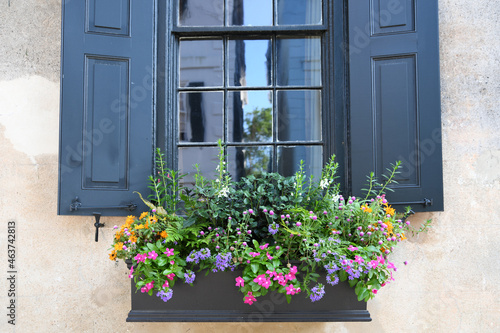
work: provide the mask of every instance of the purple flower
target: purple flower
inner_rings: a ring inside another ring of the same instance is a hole
[[[184,274],[185,282],[186,283],[190,284],[193,283],[196,277],[195,273],[193,271],[189,270]]]
[[[327,275],[326,279],[327,283],[333,286],[339,283],[339,279],[337,275],[335,274],[330,274],[332,275]]]
[[[211,255],[211,253],[209,249],[208,248],[204,248],[200,250],[198,254],[199,254],[199,259],[202,260],[208,259]]]
[[[270,234],[275,235],[278,231],[279,227],[276,223],[272,223],[274,224],[269,225],[268,230]]]
[[[217,253],[215,265],[217,267],[212,270],[215,272],[219,271],[223,271],[227,268],[232,268],[232,265],[229,263],[231,263],[232,255],[230,252],[228,252],[224,254],[218,254]]]
[[[173,294],[173,290],[169,288],[166,292],[162,290],[157,293],[156,296],[161,298],[162,300],[162,301],[166,302],[172,298]]]
[[[186,259],[187,262],[193,262],[197,264],[197,262],[198,264],[200,259],[199,257],[199,253],[193,249]]]
[[[310,298],[312,302],[314,302],[320,300],[324,295],[325,294],[324,287],[322,284],[319,284],[317,285],[311,289],[311,293]]]

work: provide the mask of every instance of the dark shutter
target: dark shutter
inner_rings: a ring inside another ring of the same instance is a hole
[[[402,172],[398,177],[399,184],[394,186],[395,192],[388,194],[389,201],[398,206],[409,205],[416,211],[443,211],[442,168],[438,34],[438,14],[437,1],[397,0],[349,0],[349,29],[350,103],[350,122],[351,176],[353,193],[359,196],[366,183],[366,175],[373,170],[379,177],[396,159],[403,162]]]
[[[124,0],[65,0],[63,4],[60,144],[59,203],[58,213],[64,215],[87,215],[97,211],[105,215],[126,215],[132,213],[122,208],[138,206],[134,214],[145,208],[134,190],[148,195],[147,178],[152,172],[153,150],[153,106],[154,36],[155,18],[154,1]]]

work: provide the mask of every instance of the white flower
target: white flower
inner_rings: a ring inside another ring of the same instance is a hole
[[[228,187],[223,187],[218,193],[218,195],[219,199],[221,197],[228,197],[229,192],[229,188]]]
[[[330,185],[330,181],[327,179],[322,179],[320,183],[320,187],[323,189],[325,189]]]
[[[332,198],[332,201],[336,202],[340,199],[341,195],[337,194],[338,195],[334,195]]]

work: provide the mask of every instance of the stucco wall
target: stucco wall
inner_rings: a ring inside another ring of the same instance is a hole
[[[116,218],[102,218],[106,224],[98,244],[94,242],[93,220],[89,217],[56,216],[60,38],[60,0],[1,0],[0,5],[0,278],[0,332],[13,332],[15,328],[7,324],[7,222],[13,220],[17,223],[16,243],[18,274],[16,331],[25,332],[259,332],[283,330],[296,332],[500,332],[500,261],[498,257],[500,226],[498,219],[500,179],[500,59],[500,7],[493,1],[440,0],[440,38],[445,212],[418,215],[412,219],[414,225],[432,217],[435,225],[428,234],[411,239],[399,249],[393,258],[402,268],[395,274],[396,282],[386,286],[368,306],[373,319],[372,323],[357,323],[197,324],[185,323],[134,324],[125,322],[130,303],[129,282],[124,264],[117,265],[107,259],[107,250],[112,238],[111,226],[122,221]],[[405,260],[409,261],[408,267],[400,264]]]

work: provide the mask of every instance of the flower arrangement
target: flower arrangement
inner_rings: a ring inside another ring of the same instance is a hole
[[[172,298],[176,282],[181,281],[192,285],[200,271],[215,272],[238,269],[242,273],[235,279],[235,285],[243,294],[242,301],[250,305],[271,290],[285,294],[289,303],[293,294],[306,294],[312,302],[319,301],[326,293],[325,285],[317,282],[320,271],[326,271],[326,283],[332,286],[347,279],[360,300],[369,300],[385,285],[393,280],[393,272],[398,268],[387,258],[396,245],[405,240],[408,233],[419,233],[431,225],[429,220],[418,230],[414,229],[406,219],[410,211],[409,206],[403,214],[397,214],[387,201],[384,192],[394,180],[400,166],[399,161],[388,172],[383,183],[379,183],[372,172],[368,177],[368,187],[365,198],[345,197],[339,193],[339,185],[334,181],[338,165],[333,158],[324,166],[319,183],[311,177],[306,177],[302,163],[294,176],[285,177],[275,173],[266,173],[256,177],[251,175],[234,183],[227,171],[223,146],[219,143],[220,154],[215,179],[209,180],[198,172],[194,175],[195,183],[190,189],[182,186],[183,174],[165,167],[164,155],[158,150],[156,160],[157,174],[149,179],[152,194],[147,201],[141,197],[151,210],[138,216],[128,216],[124,224],[116,230],[110,259],[132,260],[129,277],[134,279],[137,287],[143,293],[154,294],[166,302]]]

